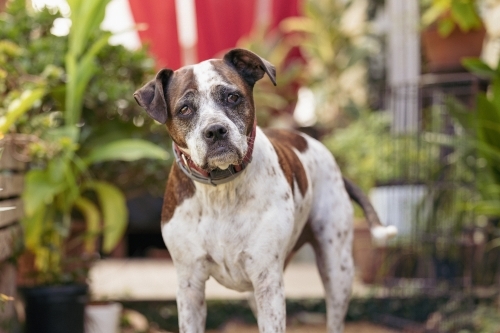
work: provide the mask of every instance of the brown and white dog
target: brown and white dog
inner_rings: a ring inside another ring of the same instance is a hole
[[[134,94],[137,101],[151,117],[161,123],[165,123],[174,143],[176,162],[172,167],[165,192],[162,217],[162,234],[177,271],[179,283],[177,297],[180,333],[203,332],[206,318],[205,283],[210,276],[226,287],[239,291],[251,291],[260,332],[285,332],[286,317],[283,271],[292,255],[307,241],[313,245],[326,295],[328,332],[342,332],[354,274],[352,257],[353,211],[349,195],[363,207],[375,238],[381,241],[395,234],[395,228],[382,226],[365,195],[351,183],[344,179],[330,152],[319,142],[301,133],[274,129],[262,130],[257,127],[252,89],[255,83],[266,74],[275,85],[275,67],[249,50],[233,49],[221,59],[206,61],[174,71],[164,68],[148,83]]]

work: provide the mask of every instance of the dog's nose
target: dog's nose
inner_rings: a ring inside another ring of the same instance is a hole
[[[209,141],[215,141],[225,139],[228,135],[228,133],[227,128],[222,125],[218,124],[213,124],[215,125],[211,125],[205,130],[204,135],[206,140]]]

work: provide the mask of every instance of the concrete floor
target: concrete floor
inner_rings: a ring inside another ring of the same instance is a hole
[[[91,295],[94,300],[148,301],[174,300],[177,288],[177,278],[173,264],[169,260],[159,259],[105,259],[97,262],[90,272],[90,280]],[[284,278],[286,297],[290,299],[312,299],[323,298],[323,290],[320,278],[315,265],[307,262],[292,262],[285,272]],[[206,284],[206,296],[208,300],[229,300],[246,299],[247,295],[227,289],[211,278]],[[346,323],[344,333],[396,333],[398,332],[367,322]],[[288,325],[287,332],[294,333],[326,333],[324,318],[317,324],[306,324]],[[259,333],[255,325],[247,325],[235,322],[229,322],[223,329],[208,331],[206,333]],[[358,296],[363,296],[373,295],[373,289],[356,279],[353,285],[353,295]]]
[[[138,300],[145,301],[174,300],[177,288],[177,277],[173,264],[169,261],[161,259],[105,259],[97,262],[90,272],[90,284],[92,299],[97,300]],[[315,265],[311,263],[291,263],[285,272],[284,279],[286,297],[294,299],[324,298],[321,281]],[[230,290],[217,283],[214,279],[210,278],[206,285],[206,299],[246,299],[246,294]],[[353,286],[353,295],[358,296],[370,294],[372,289],[364,285],[360,281],[356,280]]]

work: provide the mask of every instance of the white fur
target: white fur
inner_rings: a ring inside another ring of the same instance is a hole
[[[321,246],[325,248],[325,253],[319,255],[318,262],[325,285],[329,307],[329,332],[340,332],[347,305],[353,273],[351,254],[352,226],[352,207],[343,185],[341,175],[332,158],[323,146],[308,138],[309,149],[303,154],[297,153],[306,169],[309,185],[303,198],[295,184],[295,196],[291,197],[291,190],[284,176],[268,177],[270,167],[282,173],[273,146],[258,128],[252,162],[240,177],[229,183],[215,187],[196,183],[196,191],[193,197],[184,201],[175,211],[174,216],[163,228],[163,236],[174,261],[181,283],[178,295],[181,332],[201,332],[205,310],[202,304],[205,281],[211,276],[224,286],[239,291],[253,291],[256,296],[260,328],[263,333],[266,327],[278,327],[267,331],[285,332],[284,294],[282,272],[285,258],[290,252],[308,218],[311,217]],[[201,314],[197,325],[183,329],[182,323],[192,316],[197,317]],[[270,290],[275,294],[266,297],[266,302],[262,302],[262,296]],[[185,304],[192,304],[192,308],[188,311]],[[267,274],[263,280],[258,278]],[[290,198],[285,201],[286,193]],[[328,175],[326,179],[320,175]]]
[[[217,85],[227,85],[220,76],[214,69],[210,59],[192,67],[196,80],[200,101],[199,109],[197,110],[199,117],[195,127],[193,131],[187,135],[186,140],[192,160],[198,165],[204,165],[207,148],[207,144],[204,138],[205,129],[214,124],[224,125],[228,130],[229,140],[234,146],[240,148],[240,156],[245,156],[247,149],[247,145],[246,136],[242,134],[236,124],[229,120],[224,113],[212,99],[210,95],[210,87]],[[217,161],[216,166],[225,169],[231,164],[238,164],[236,159],[231,161]]]
[[[239,291],[251,291],[255,302],[260,332],[271,332],[284,333],[286,321],[283,270],[285,260],[292,250],[306,223],[310,223],[316,242],[315,248],[318,266],[325,289],[327,309],[328,333],[339,333],[343,331],[343,321],[347,308],[353,276],[352,249],[352,222],[353,210],[339,170],[333,158],[326,148],[318,142],[306,136],[308,148],[303,152],[295,151],[305,169],[308,182],[307,189],[303,195],[295,182],[293,192],[279,164],[278,157],[271,143],[261,130],[257,128],[252,163],[233,181],[216,187],[195,182],[196,191],[193,196],[184,200],[176,209],[171,219],[163,224],[162,235],[173,259],[180,282],[177,295],[180,333],[204,332],[206,312],[204,292],[205,282],[211,275],[224,286]],[[201,94],[205,96],[201,108],[197,132],[212,121],[222,122],[231,126],[230,121],[210,101],[208,92],[211,85],[222,84],[208,61],[195,66],[195,73]],[[186,142],[192,157],[198,163],[207,149],[195,130]],[[246,138],[235,128],[231,127],[232,140],[239,149],[246,152]]]
[[[377,226],[372,228],[371,230],[372,238],[374,245],[378,246],[382,246],[386,245],[388,240],[396,236],[398,231],[396,227],[391,225],[389,226]]]

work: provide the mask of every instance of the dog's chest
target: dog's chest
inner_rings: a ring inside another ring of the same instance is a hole
[[[170,221],[163,226],[164,239],[177,267],[191,267],[207,278],[211,275],[220,283],[226,287],[240,291],[252,290],[250,272],[257,271],[261,268],[278,261],[282,264],[296,241],[307,219],[311,205],[311,186],[307,184],[309,171],[304,171],[301,188],[297,177],[287,178],[283,172],[277,153],[269,141],[262,135],[257,135],[255,155],[251,165],[240,178],[221,186],[214,187],[196,184],[196,191],[193,196],[185,200],[176,208]]]
[[[176,214],[170,223],[164,226],[164,233],[167,245],[175,261],[182,261],[182,265],[188,261],[197,262],[196,266],[208,276],[212,276],[220,283],[229,288],[240,291],[249,291],[252,287],[248,268],[250,258],[260,258],[264,264],[267,257],[283,251],[293,229],[293,215],[286,217],[287,206],[290,206],[290,202],[273,200],[273,193],[271,189],[258,196],[256,192],[259,188],[249,188],[245,193],[238,191],[225,193],[219,196],[215,193],[211,193],[212,198],[204,198],[206,194],[187,200],[176,210]]]

